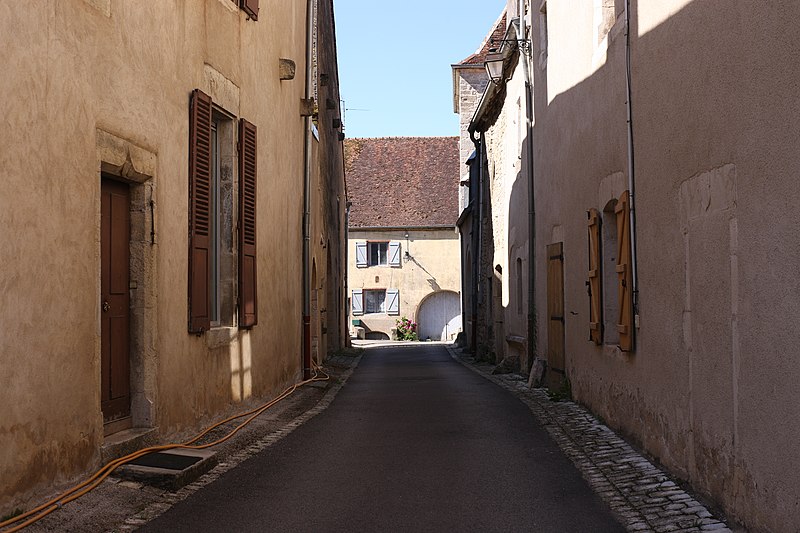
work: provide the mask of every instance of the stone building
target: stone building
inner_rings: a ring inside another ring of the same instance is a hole
[[[318,358],[342,345],[346,332],[343,291],[345,194],[332,2],[321,0],[307,32],[307,11],[317,4],[269,2],[218,0],[119,2],[108,0],[69,0],[0,8],[0,41],[3,47],[0,114],[5,122],[0,138],[4,188],[0,201],[2,225],[0,268],[0,352],[6,370],[0,374],[0,443],[0,516],[17,507],[30,508],[36,499],[83,476],[122,451],[188,434],[227,413],[271,397],[302,376],[304,281],[316,306],[311,325]],[[309,279],[303,280],[304,205],[309,208]],[[310,97],[316,92],[321,100],[315,121]]]
[[[503,13],[477,53],[453,68],[458,84],[453,91],[461,96],[462,105],[457,108],[462,124],[462,146],[469,142],[474,153],[465,161],[471,170],[464,190],[469,192],[469,201],[464,202],[459,224],[462,235],[465,282],[472,285],[464,304],[476,327],[467,336],[467,341],[480,358],[503,364],[509,368],[527,370],[533,365],[532,314],[528,280],[531,266],[529,245],[530,225],[530,165],[528,156],[530,103],[528,97],[525,68],[517,41],[518,19],[508,16],[515,14],[510,5]],[[505,74],[502,80],[490,81],[484,63],[494,57],[504,63]],[[471,99],[469,87],[483,87],[479,99]],[[469,83],[475,79],[484,79],[483,84]],[[462,63],[471,64],[469,71]],[[468,151],[462,148],[462,156]]]
[[[489,52],[499,46],[506,32],[506,15],[504,11],[475,53],[458,63],[451,66],[453,81],[453,111],[459,115],[460,124],[459,150],[462,173],[459,190],[459,216],[457,224],[461,239],[462,293],[462,304],[465,338],[464,342],[471,347],[489,345],[485,328],[481,328],[480,343],[478,335],[478,324],[486,324],[487,320],[478,320],[478,313],[485,313],[486,308],[482,301],[485,289],[483,277],[476,274],[481,271],[477,262],[479,257],[481,226],[479,225],[481,204],[479,168],[477,162],[479,158],[472,132],[469,128],[471,122],[489,82],[484,63]]]
[[[800,289],[794,273],[800,268],[800,247],[790,212],[799,201],[796,109],[800,70],[794,67],[800,48],[790,28],[800,14],[800,5],[788,0],[766,3],[683,0],[564,2],[550,0],[543,2],[509,2],[509,24],[515,24],[510,8],[521,4],[524,42],[510,42],[503,51],[504,72],[495,88],[503,105],[489,106],[472,121],[486,156],[482,170],[492,179],[487,189],[494,196],[495,175],[510,170],[524,146],[507,153],[519,136],[503,115],[517,105],[520,64],[528,66],[533,78],[533,166],[527,178],[534,186],[535,231],[529,235],[534,257],[535,357],[546,363],[545,382],[554,388],[569,385],[573,396],[752,531],[789,532],[798,529],[797,507],[800,503],[800,472],[792,454],[800,440],[800,414],[793,396],[800,372],[793,326],[800,315]]]
[[[417,323],[421,340],[452,340],[462,330],[460,302],[459,237],[456,231],[459,168],[457,139],[449,137],[410,137],[399,138],[350,139],[346,141],[346,167],[349,198],[352,203],[349,215],[348,250],[348,287],[350,291],[351,321],[354,335],[362,335],[368,339],[393,339],[396,320],[404,316]]]

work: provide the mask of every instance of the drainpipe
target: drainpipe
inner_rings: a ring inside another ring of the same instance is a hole
[[[528,183],[528,228],[529,232],[528,259],[528,306],[527,329],[528,347],[527,369],[529,372],[532,367],[537,348],[535,289],[535,195],[534,187],[535,183],[534,159],[533,122],[532,81],[529,56],[523,51],[527,50],[528,54],[532,54],[532,43],[526,43],[521,56],[525,81],[525,85],[527,149],[528,154],[527,163],[530,176]],[[525,10],[525,0],[519,0],[519,22],[517,30],[518,43],[523,43],[526,37]]]
[[[352,205],[352,201],[346,201],[344,238],[345,248],[343,265],[344,263],[344,295],[343,300],[344,304],[343,309],[345,320],[345,347],[351,347],[350,334],[350,306],[348,305],[349,289],[349,264],[348,260],[349,246],[349,224],[350,210]]]
[[[634,163],[634,144],[632,110],[632,83],[631,60],[630,19],[630,0],[625,0],[625,6],[626,58],[627,131],[628,151],[628,187],[629,191],[631,256],[633,309],[634,317],[634,328],[638,328],[639,318],[638,293],[638,283],[637,250],[635,209],[636,205]]]
[[[302,359],[304,381],[311,378],[311,352],[310,281],[310,227],[312,147],[312,116],[304,116],[304,172],[303,195],[304,200],[303,223],[303,351]],[[307,0],[306,60],[305,95],[306,102],[313,97],[313,67],[312,63],[313,59],[314,0]]]

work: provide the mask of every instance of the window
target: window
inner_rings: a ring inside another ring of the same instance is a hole
[[[369,256],[368,265],[371,266],[385,266],[388,264],[387,257],[389,242],[368,242],[368,258]]]
[[[590,300],[590,339],[596,344],[618,345],[619,349],[624,352],[634,351],[634,322],[632,284],[632,256],[631,247],[629,194],[625,190],[621,196],[608,202],[601,213],[594,209],[589,210],[589,278],[587,283]]]
[[[385,313],[392,315],[400,315],[400,308],[399,291],[396,289],[353,289],[351,302],[352,306],[352,315],[357,316],[366,314]]]
[[[256,158],[256,127],[243,119],[239,121],[239,225],[238,248],[236,243],[237,225],[233,218],[235,197],[237,121],[221,109],[214,106],[211,97],[196,89],[192,94],[190,107],[189,230],[189,292],[188,296],[189,332],[201,333],[213,326],[235,325],[237,298],[239,303],[238,324],[241,328],[257,324],[255,268]],[[239,252],[237,277],[235,254]]]
[[[377,241],[373,242],[361,241],[357,241],[355,248],[356,268],[363,268],[379,266],[401,267],[401,246],[399,241]]]
[[[219,325],[220,317],[220,301],[219,297],[220,287],[220,217],[221,213],[220,204],[220,179],[221,173],[220,164],[219,127],[220,119],[216,114],[212,114],[211,133],[211,156],[212,160],[211,173],[210,200],[209,205],[211,231],[209,241],[209,266],[210,320],[212,325]]]
[[[619,335],[617,323],[619,313],[618,276],[616,270],[618,251],[617,218],[615,212],[617,201],[611,199],[603,209],[601,229],[602,239],[602,250],[600,255],[602,283],[603,307],[602,311],[604,339],[605,344],[614,345],[619,344]]]
[[[365,314],[376,313],[381,313],[385,312],[386,290],[365,290],[364,293]]]

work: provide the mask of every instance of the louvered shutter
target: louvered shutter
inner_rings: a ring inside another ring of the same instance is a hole
[[[630,216],[629,191],[624,191],[617,202],[615,209],[617,228],[618,245],[616,270],[618,275],[619,315],[617,326],[619,333],[619,348],[623,351],[633,351],[634,344],[633,309],[631,251]]]
[[[595,209],[590,209],[588,214],[589,271],[587,284],[590,302],[590,340],[599,346],[603,341],[602,284],[601,279],[601,220],[600,213]]]
[[[248,16],[254,20],[258,19],[259,4],[259,0],[241,0],[240,5],[241,8]]]
[[[385,306],[387,314],[392,315],[399,315],[400,313],[399,290],[395,289],[386,289],[386,302]]]
[[[363,241],[358,241],[360,242],[356,242],[356,266],[359,268],[364,268],[368,266],[367,257],[367,242]]]
[[[364,313],[363,297],[363,293],[362,289],[353,289],[352,292],[351,304],[352,306],[352,313],[354,316],[363,315]]]
[[[401,249],[400,242],[395,241],[391,241],[388,246],[389,265],[392,267],[401,267],[401,255],[400,253]]]
[[[239,125],[239,278],[239,327],[248,328],[256,325],[258,320],[257,297],[256,225],[257,162],[257,130],[256,126],[241,118]]]
[[[200,90],[194,90],[191,98],[190,111],[189,182],[189,265],[188,284],[189,332],[200,333],[210,328],[210,259],[212,152],[211,130],[212,126],[212,99]]]

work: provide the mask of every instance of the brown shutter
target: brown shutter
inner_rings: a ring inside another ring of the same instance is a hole
[[[599,212],[595,209],[589,209],[588,214],[589,269],[587,283],[590,300],[590,340],[598,345],[602,344],[603,338],[602,297],[601,268],[601,220]]]
[[[258,19],[259,4],[259,0],[241,0],[240,7],[248,16],[254,20]]]
[[[619,333],[619,346],[622,351],[633,351],[634,345],[633,306],[632,283],[631,252],[630,215],[629,192],[625,190],[620,197],[615,207],[618,243],[616,271],[618,275],[619,318],[617,326]]]
[[[212,174],[212,155],[211,138],[212,116],[212,101],[210,97],[199,90],[194,90],[190,103],[189,190],[189,319],[188,330],[194,333],[200,333],[210,328],[210,202]]]
[[[257,127],[241,118],[239,128],[239,286],[239,326],[246,328],[251,327],[257,324],[257,274],[256,251],[256,203],[257,181]]]
[[[548,324],[548,369],[562,374],[558,381],[563,378],[565,371],[565,337],[564,295],[563,252],[563,242],[547,245],[547,302]]]

